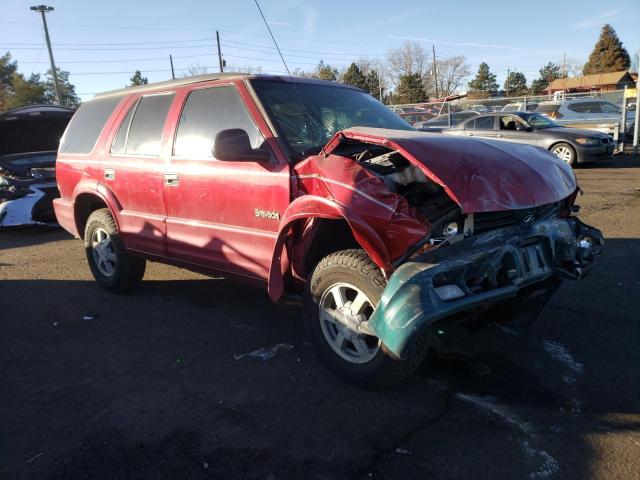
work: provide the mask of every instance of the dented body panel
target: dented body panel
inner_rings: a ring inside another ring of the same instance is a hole
[[[337,133],[325,149],[329,154],[344,139],[356,140],[384,145],[397,150],[408,159],[421,167],[428,177],[443,187],[452,199],[461,206],[463,213],[485,212],[518,209],[550,203],[561,200],[573,193],[577,186],[571,167],[559,160],[552,161],[549,152],[534,146],[480,139],[457,138],[453,141],[447,137],[423,132],[364,128],[354,128]]]

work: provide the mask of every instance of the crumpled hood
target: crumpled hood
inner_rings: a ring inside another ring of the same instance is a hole
[[[345,138],[384,146],[398,151],[410,161],[419,166],[430,179],[441,185],[453,200],[459,204],[464,213],[485,212],[529,208],[559,201],[566,198],[576,190],[577,184],[571,167],[543,149],[534,146],[481,139],[463,138],[409,130],[396,130],[356,127],[338,132],[325,146],[325,153],[331,153]]]

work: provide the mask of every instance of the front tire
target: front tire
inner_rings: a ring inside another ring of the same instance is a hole
[[[356,326],[366,323],[373,313],[386,285],[386,281],[380,270],[363,250],[344,250],[329,255],[322,259],[306,282],[304,297],[305,320],[307,329],[320,358],[336,375],[345,380],[369,388],[382,388],[397,384],[413,373],[423,360],[427,352],[425,342],[419,342],[401,359],[394,357],[385,347],[377,337],[358,333]]]
[[[563,142],[554,145],[551,149],[551,153],[565,162],[571,166],[573,166],[576,162],[577,155],[575,150],[570,144]]]
[[[139,286],[144,275],[146,264],[146,260],[130,255],[126,250],[122,241],[116,224],[109,210],[105,208],[92,212],[87,221],[84,234],[85,249],[88,263],[95,280],[104,288],[113,292],[122,292],[132,290]]]

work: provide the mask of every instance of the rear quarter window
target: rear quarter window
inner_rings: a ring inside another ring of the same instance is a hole
[[[72,118],[62,140],[60,147],[60,152],[68,154],[87,154],[92,151],[101,132],[107,120],[110,116],[115,108],[122,98],[122,96],[115,96],[93,100],[82,104]]]
[[[142,97],[138,104],[132,119],[126,139],[126,145],[125,150],[126,154],[156,156],[160,154],[163,129],[170,106],[174,97],[174,93],[164,93],[162,94],[154,94]]]

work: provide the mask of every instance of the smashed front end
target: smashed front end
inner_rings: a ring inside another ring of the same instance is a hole
[[[56,225],[55,215],[53,211],[52,200],[59,196],[55,175],[55,152],[33,154],[7,155],[0,158],[0,227],[31,225]]]
[[[480,140],[460,139],[407,131],[355,128],[340,132],[328,143],[322,154],[308,160],[297,168],[308,193],[322,194],[341,204],[353,218],[364,219],[378,234],[384,252],[373,257],[388,278],[388,283],[372,316],[358,327],[359,333],[377,336],[389,351],[400,358],[436,321],[451,320],[482,323],[508,323],[519,326],[529,325],[539,314],[563,278],[580,279],[589,273],[593,261],[605,245],[601,232],[579,221],[572,213],[578,189],[572,169],[538,147]],[[351,222],[358,240],[357,222]]]

